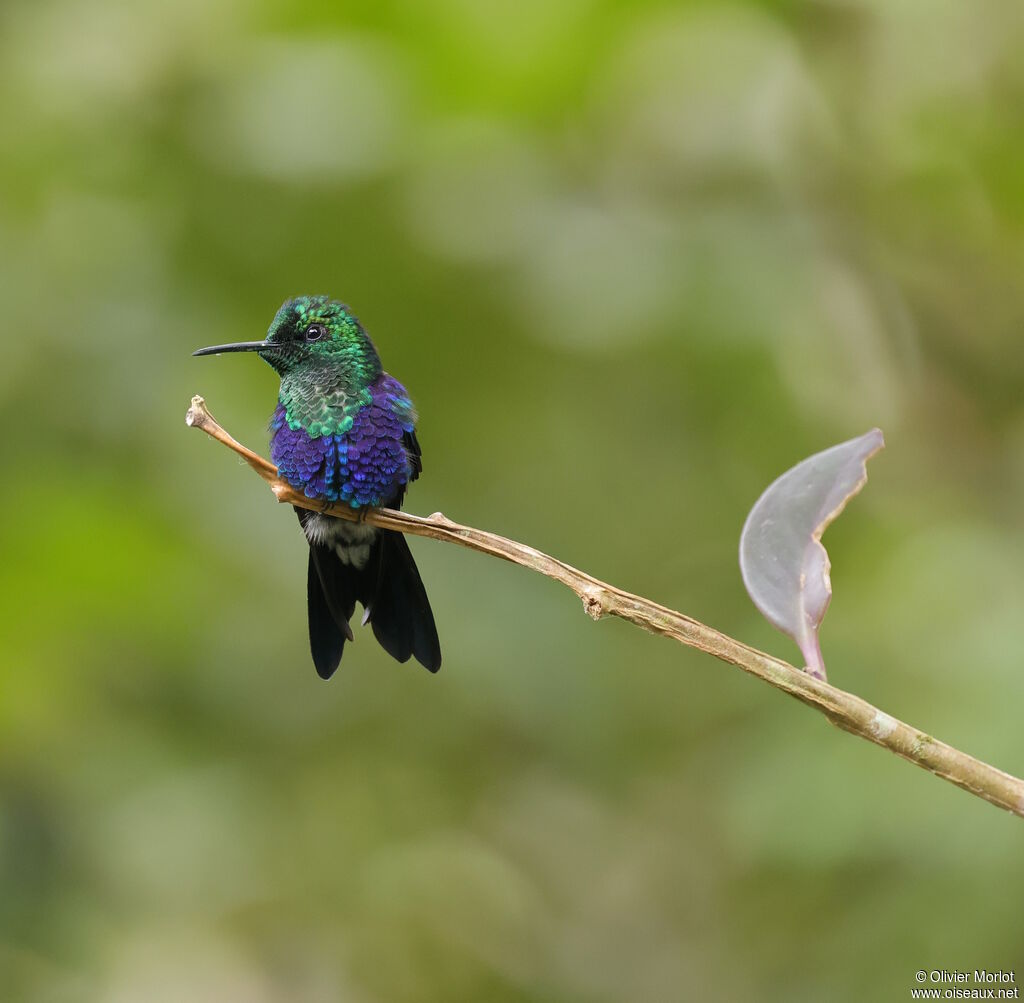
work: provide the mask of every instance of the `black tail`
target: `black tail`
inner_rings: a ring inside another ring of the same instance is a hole
[[[307,589],[310,647],[317,672],[324,680],[334,674],[343,655],[346,640],[354,640],[350,622],[357,600],[365,607],[364,623],[369,622],[380,645],[399,662],[406,662],[412,655],[431,672],[436,672],[441,666],[440,646],[430,605],[416,565],[403,534],[389,531],[380,531],[371,546],[368,560],[361,569],[342,562],[331,545],[310,544]]]

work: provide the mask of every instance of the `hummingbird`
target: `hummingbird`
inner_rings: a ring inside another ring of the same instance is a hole
[[[233,343],[198,349],[195,356],[254,351],[281,377],[278,401],[270,422],[270,452],[280,477],[310,499],[346,504],[361,514],[378,507],[400,508],[409,483],[417,479],[422,469],[421,451],[415,430],[417,416],[405,387],[385,371],[372,340],[348,306],[326,296],[302,296],[286,301],[277,312],[263,341]],[[432,609],[404,534],[294,507],[309,547],[307,574],[307,604],[310,650],[318,676],[329,679],[338,668],[347,642],[355,639],[350,623],[357,600],[363,607],[362,625],[370,624],[379,643],[393,657],[403,663],[413,656],[432,673],[440,669],[441,655]]]

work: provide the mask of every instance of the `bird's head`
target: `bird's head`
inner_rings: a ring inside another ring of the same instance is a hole
[[[263,341],[234,343],[203,348],[194,352],[196,356],[236,352],[256,352],[283,377],[334,371],[348,380],[368,384],[381,372],[381,364],[373,344],[360,323],[345,304],[324,296],[300,296],[285,302],[277,312]]]

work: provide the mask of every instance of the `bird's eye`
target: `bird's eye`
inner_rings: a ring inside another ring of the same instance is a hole
[[[307,328],[305,335],[306,342],[313,342],[322,338],[326,332],[324,326],[318,324],[314,324]]]

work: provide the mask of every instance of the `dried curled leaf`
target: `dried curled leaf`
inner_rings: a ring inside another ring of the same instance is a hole
[[[830,561],[821,541],[822,534],[867,480],[866,461],[884,446],[882,431],[877,429],[811,456],[781,475],[759,498],[747,518],[740,539],[740,566],[745,586],[756,606],[773,625],[794,639],[802,651],[809,673],[825,679],[825,669],[821,653],[818,632],[831,598]]]

